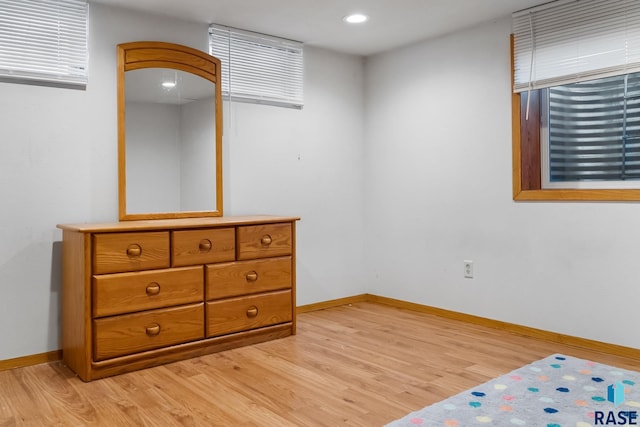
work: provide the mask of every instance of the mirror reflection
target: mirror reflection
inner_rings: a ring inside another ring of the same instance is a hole
[[[155,212],[216,211],[216,168],[215,85],[205,78],[180,70],[164,68],[143,68],[125,72],[126,189],[127,214]]]

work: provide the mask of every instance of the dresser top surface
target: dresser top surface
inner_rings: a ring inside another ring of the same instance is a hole
[[[299,217],[264,215],[254,215],[250,216],[234,216],[191,218],[167,219],[143,220],[124,221],[108,223],[58,224],[57,228],[64,230],[87,233],[102,232],[115,232],[148,230],[171,229],[186,229],[229,226],[244,225],[254,225],[276,223],[294,222],[300,219]]]

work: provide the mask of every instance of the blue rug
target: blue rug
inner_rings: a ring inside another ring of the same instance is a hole
[[[589,427],[601,425],[640,425],[640,373],[563,355],[557,354],[540,360],[445,400],[412,413],[387,425],[391,427],[409,426],[446,427],[493,426],[574,427]]]

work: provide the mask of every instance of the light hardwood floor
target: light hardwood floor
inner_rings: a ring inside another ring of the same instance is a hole
[[[0,426],[28,425],[33,426],[140,426],[380,426],[406,414],[553,353],[562,353],[630,369],[639,370],[639,361],[527,338],[496,330],[373,303],[352,304],[298,315],[298,335],[291,337],[100,380],[85,384],[59,362],[0,372]]]

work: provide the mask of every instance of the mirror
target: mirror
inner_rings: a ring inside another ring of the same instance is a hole
[[[221,141],[222,135],[220,75],[220,63],[216,58],[189,47],[159,42],[137,42],[118,45],[118,104],[119,212],[120,220],[193,217],[222,215],[222,194]]]

